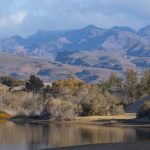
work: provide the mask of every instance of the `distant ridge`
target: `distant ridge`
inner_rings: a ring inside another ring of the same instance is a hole
[[[7,52],[15,54],[27,54],[32,56],[33,55],[39,55],[44,53],[65,51],[76,50],[81,51],[104,50],[108,50],[113,51],[114,49],[120,51],[118,50],[123,50],[128,54],[126,55],[136,56],[140,56],[149,57],[150,55],[150,44],[149,40],[150,34],[150,25],[147,26],[141,29],[137,32],[133,29],[129,27],[125,26],[121,27],[117,26],[115,26],[109,29],[104,29],[93,25],[89,25],[81,29],[70,30],[64,31],[48,31],[40,30],[36,33],[26,38],[25,39],[19,36],[14,36],[1,40],[0,45],[0,50],[4,52]]]

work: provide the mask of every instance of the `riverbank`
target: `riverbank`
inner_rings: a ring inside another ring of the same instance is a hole
[[[62,118],[61,120],[57,119],[49,119],[43,118],[21,117],[16,117],[9,119],[10,121],[18,123],[26,123],[43,124],[77,124],[95,125],[103,126],[118,127],[150,127],[150,120],[148,119],[136,119],[136,114],[132,114],[126,113],[122,115],[110,116],[90,116],[78,117],[71,119],[63,120]]]
[[[122,115],[112,116],[96,116],[82,117],[78,117],[74,120],[69,121],[69,123],[80,124],[98,125],[104,126],[117,127],[150,127],[150,122],[149,118],[138,119],[136,118],[136,114],[134,113],[126,113]]]
[[[14,117],[9,119],[10,121],[17,122],[45,122],[49,123],[50,122],[60,122],[73,123],[82,124],[86,123],[86,124],[90,123],[95,124],[103,124],[103,123],[112,121],[113,122],[121,120],[132,120],[136,118],[136,114],[129,114],[126,113],[121,115],[107,116],[87,116],[77,117],[70,119],[52,119],[51,117],[51,119],[44,117],[40,117],[36,116],[32,117],[24,117],[26,116],[20,117]]]
[[[68,147],[60,148],[56,148],[44,149],[47,150],[136,150],[134,149],[139,150],[148,150],[150,147],[150,142],[134,142],[132,143],[123,143],[107,144],[100,144],[88,145],[78,146]]]

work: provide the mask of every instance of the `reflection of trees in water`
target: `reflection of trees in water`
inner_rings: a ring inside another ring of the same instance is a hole
[[[29,131],[28,132],[26,136],[27,140],[27,144],[29,145],[28,149],[31,150],[35,150],[39,149],[40,145],[47,145],[49,144],[48,139],[48,133],[47,131],[49,130],[49,126],[47,125],[43,125],[43,126],[35,124],[28,124]]]
[[[10,122],[8,122],[4,124],[0,124],[0,144],[16,144],[20,143],[21,144],[25,144],[25,136],[24,134],[25,126],[24,124],[20,124],[16,125],[17,124]]]
[[[26,145],[30,147],[26,149],[33,149],[31,150],[37,149],[37,144],[41,144],[41,143],[45,145],[49,143],[48,138],[48,133],[47,133],[49,126],[45,126],[30,124],[26,124],[20,123],[22,124],[17,124],[10,122],[8,122],[4,124],[0,124],[0,145],[5,144],[5,145],[10,144],[15,144]]]
[[[134,141],[136,138],[135,130],[134,129],[118,128],[112,128],[95,126],[87,125],[51,125],[48,131],[49,139],[49,141],[52,145],[57,146],[79,145],[83,144],[98,143],[102,143],[119,142],[130,141]]]
[[[91,126],[93,127],[86,127],[82,128],[80,134],[81,132],[82,140],[89,140],[88,143],[104,143],[121,142],[134,141],[135,137],[135,133],[134,129],[122,128],[114,128],[110,127],[112,128],[106,127],[95,127]]]
[[[28,149],[32,150],[40,148],[39,144],[47,147],[51,145],[55,147],[59,146],[79,145],[84,144],[102,143],[121,142],[130,141],[134,141],[145,138],[150,139],[150,130],[147,134],[147,131],[139,130],[132,128],[117,128],[103,127],[91,125],[87,125],[59,124],[44,125],[30,124],[16,124],[9,122],[10,123],[0,124],[0,144],[19,144],[28,146],[27,150]],[[44,148],[46,147],[41,147]]]
[[[63,146],[74,145],[82,142],[79,141],[83,141],[79,138],[78,137],[79,132],[77,127],[70,125],[50,125],[50,127],[48,131],[49,137],[49,141],[52,145],[57,146]]]

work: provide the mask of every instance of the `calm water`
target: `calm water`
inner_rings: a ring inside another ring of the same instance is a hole
[[[78,145],[86,144],[103,143],[124,142],[141,141],[145,141],[149,140],[150,142],[150,129],[130,128],[117,128],[103,127],[91,125],[53,125],[55,124],[47,125],[23,124],[17,124],[10,122],[8,122],[0,121],[0,150],[35,150],[44,148],[57,147],[65,146]]]

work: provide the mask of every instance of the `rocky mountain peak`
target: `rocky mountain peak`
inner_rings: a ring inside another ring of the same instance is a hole
[[[138,35],[143,36],[150,36],[150,25],[148,25],[142,28],[138,31]]]

